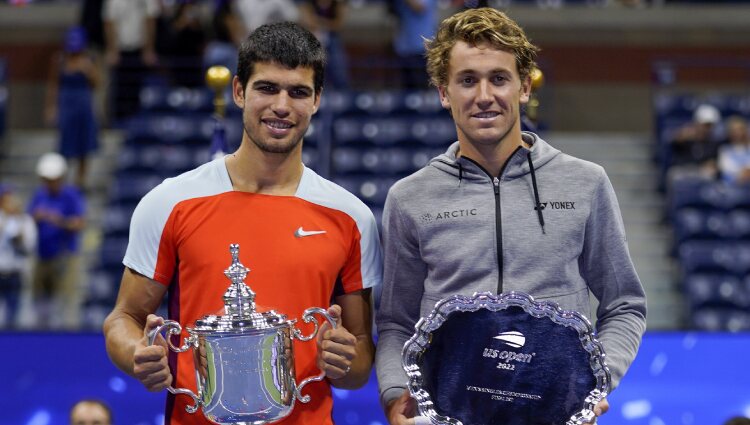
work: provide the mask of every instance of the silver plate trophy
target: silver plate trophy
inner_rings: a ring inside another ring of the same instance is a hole
[[[208,315],[196,321],[194,326],[185,328],[189,335],[180,348],[173,344],[171,335],[180,335],[182,328],[179,323],[169,320],[149,333],[149,344],[153,345],[158,334],[166,330],[168,347],[173,351],[179,353],[192,349],[196,374],[197,394],[188,389],[168,387],[169,392],[176,395],[184,394],[193,398],[194,404],[186,408],[187,412],[194,413],[200,408],[207,419],[218,424],[245,424],[259,425],[279,420],[291,414],[296,399],[304,404],[310,401],[310,395],[302,395],[302,389],[309,383],[323,380],[324,374],[305,379],[298,386],[295,380],[295,366],[292,340],[310,341],[318,333],[318,321],[311,315],[319,314],[325,317],[332,326],[336,327],[335,321],[324,308],[312,307],[304,311],[302,318],[305,323],[314,322],[315,330],[308,336],[303,336],[300,330],[294,328],[295,320],[287,320],[285,315],[271,311],[260,313],[255,311],[255,294],[244,282],[249,270],[239,262],[239,244],[231,244],[232,265],[223,273],[232,281],[224,296],[224,316]]]
[[[563,310],[554,302],[537,302],[528,294],[513,292],[497,295],[486,292],[469,297],[457,295],[439,301],[430,315],[416,323],[416,334],[405,344],[402,354],[403,366],[409,378],[408,387],[418,406],[419,412],[433,424],[470,425],[580,425],[594,420],[593,407],[610,393],[611,380],[602,345],[595,339],[591,323],[580,313]]]

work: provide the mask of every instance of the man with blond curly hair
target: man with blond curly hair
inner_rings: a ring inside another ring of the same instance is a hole
[[[590,292],[598,299],[597,334],[605,349],[613,386],[617,385],[636,355],[646,324],[646,302],[644,292],[631,261],[617,199],[603,167],[562,153],[535,134],[520,130],[521,107],[528,102],[531,90],[531,74],[538,50],[514,21],[495,9],[483,8],[462,11],[442,21],[435,38],[426,42],[427,69],[444,107],[451,112],[459,139],[422,169],[396,183],[389,191],[383,216],[385,265],[382,297],[377,317],[379,335],[376,363],[382,403],[390,424],[425,424],[425,418],[415,417],[416,405],[406,389],[407,377],[401,366],[401,349],[414,332],[414,323],[431,312],[437,301],[455,294],[526,292],[538,300],[554,301],[564,310],[575,310],[590,318]],[[597,417],[608,410],[606,398],[595,407]]]

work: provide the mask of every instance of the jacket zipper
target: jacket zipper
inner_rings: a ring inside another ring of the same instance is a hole
[[[510,161],[521,148],[519,145],[511,154],[503,165],[498,176],[493,176],[483,167],[477,162],[467,157],[463,157],[467,160],[473,163],[487,175],[492,181],[495,198],[495,202],[496,212],[495,216],[496,220],[496,238],[497,250],[498,272],[498,277],[497,294],[501,294],[503,291],[503,268],[504,270],[503,257],[502,228],[501,200],[500,198],[500,177]]]
[[[500,181],[498,177],[494,177],[493,182],[495,198],[496,215],[496,231],[498,270],[499,274],[498,279],[497,294],[501,294],[503,291],[503,262],[502,225],[502,218],[500,198],[500,191],[499,189]]]
[[[495,216],[496,222],[496,241],[498,270],[498,277],[497,294],[501,294],[503,289],[503,273],[502,228],[502,220],[500,196],[500,192],[499,188],[500,182],[499,176],[493,176],[483,167],[477,162],[467,157],[463,157],[468,161],[473,163],[489,177],[492,181],[495,200],[495,204],[496,212]],[[507,165],[507,160],[500,172],[500,176]],[[511,157],[515,154],[515,150],[511,156]]]

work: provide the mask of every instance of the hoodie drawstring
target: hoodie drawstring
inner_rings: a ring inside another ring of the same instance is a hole
[[[461,162],[458,162],[459,172],[459,188],[460,186],[462,181],[463,173],[463,168]]]
[[[530,169],[530,171],[535,199],[536,206],[535,208],[542,231],[543,234],[546,234],[545,229],[544,219],[543,215],[542,208],[539,197],[538,188],[536,180],[535,171],[531,157],[531,152],[527,153],[527,158]]]

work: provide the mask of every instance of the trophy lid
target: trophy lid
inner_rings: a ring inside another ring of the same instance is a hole
[[[196,321],[194,327],[189,330],[201,333],[252,333],[269,329],[273,329],[288,324],[287,317],[272,310],[262,313],[256,312],[255,293],[244,281],[250,270],[239,262],[239,244],[230,244],[230,251],[232,258],[232,264],[223,272],[231,282],[223,297],[224,301],[224,315],[207,315]]]

